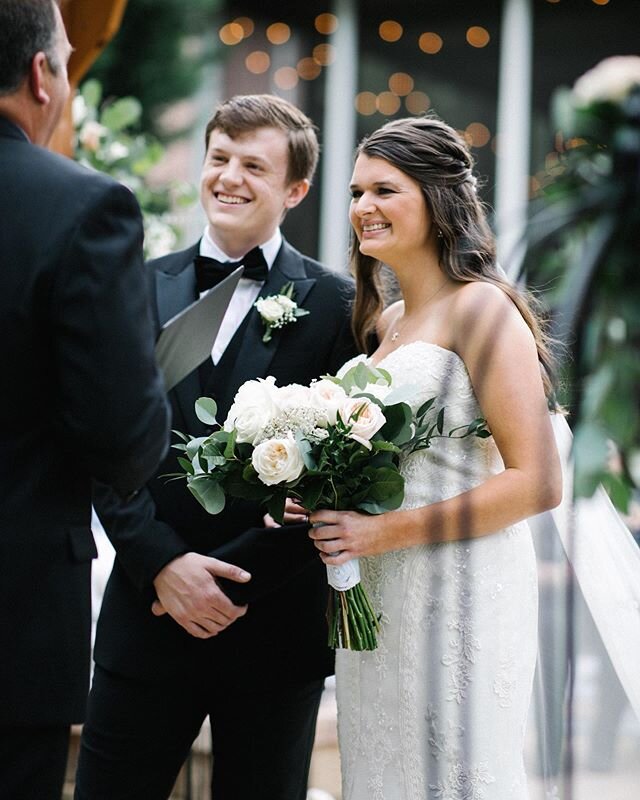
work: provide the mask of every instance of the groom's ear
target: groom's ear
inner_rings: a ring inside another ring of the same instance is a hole
[[[284,204],[285,209],[295,208],[306,196],[310,188],[310,182],[307,178],[291,183],[288,188]]]

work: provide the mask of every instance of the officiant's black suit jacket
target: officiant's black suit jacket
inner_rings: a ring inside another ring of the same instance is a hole
[[[127,509],[115,508],[103,491],[95,496],[96,505],[118,554],[104,597],[94,657],[101,666],[121,674],[133,676],[167,675],[193,660],[209,664],[212,681],[222,675],[226,681],[268,678],[311,680],[333,672],[333,656],[327,645],[325,616],[327,592],[325,569],[318,557],[280,589],[249,605],[248,613],[217,636],[205,641],[190,636],[168,616],[157,618],[149,612],[154,595],[152,581],[160,569],[177,555],[190,551],[208,554],[249,528],[262,525],[262,512],[257,505],[235,501],[219,516],[209,516],[187,490],[184,481],[167,482],[161,475],[177,471],[177,451],[171,450],[154,479]],[[306,384],[323,374],[334,372],[357,351],[350,332],[350,311],[353,289],[351,280],[334,274],[284,242],[261,292],[262,297],[278,293],[289,280],[294,282],[296,302],[310,313],[273,334],[271,342],[263,343],[263,324],[255,308],[249,312],[211,375],[195,370],[170,393],[174,429],[194,435],[205,435],[209,431],[194,415],[194,401],[205,393],[215,397],[219,410],[218,419],[223,420],[239,386],[247,380],[274,375],[279,386],[293,382]],[[198,251],[197,246],[150,263],[157,299],[158,326],[197,298],[193,260]]]
[[[3,421],[0,441],[0,725],[59,725],[82,721],[88,688],[90,657],[90,565],[96,551],[90,528],[92,475],[117,486],[124,494],[147,482],[166,449],[168,436],[166,399],[153,357],[153,324],[149,313],[141,246],[142,228],[139,210],[131,192],[115,182],[35,145],[11,122],[0,115],[0,414]]]

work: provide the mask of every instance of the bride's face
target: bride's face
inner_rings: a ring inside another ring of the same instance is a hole
[[[361,154],[356,161],[351,183],[350,220],[359,241],[359,251],[390,265],[418,257],[424,257],[424,253],[436,249],[436,232],[432,223],[424,195],[418,183],[386,160]]]

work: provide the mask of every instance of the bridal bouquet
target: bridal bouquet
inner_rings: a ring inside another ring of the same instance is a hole
[[[490,436],[482,418],[444,434],[444,407],[437,411],[432,397],[414,413],[407,402],[416,390],[406,386],[395,390],[388,372],[359,363],[340,377],[327,377],[313,382],[309,387],[295,384],[277,387],[273,377],[248,381],[240,387],[222,427],[207,437],[193,438],[179,434],[183,442],[174,446],[183,452],[178,459],[189,489],[208,512],[215,515],[223,509],[228,496],[261,502],[278,523],[283,520],[286,497],[292,497],[309,510],[328,508],[378,514],[399,508],[404,498],[404,480],[398,468],[400,456],[428,447],[434,437]],[[356,650],[375,650],[378,621],[360,581],[357,559],[338,567],[327,567],[329,583],[332,587],[329,612],[329,645]],[[195,412],[206,425],[216,424],[216,404],[209,398],[198,399]]]

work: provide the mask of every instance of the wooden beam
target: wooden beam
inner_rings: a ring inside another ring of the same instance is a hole
[[[119,29],[128,0],[62,0],[61,8],[69,40],[74,49],[68,67],[71,96],[49,146],[53,150],[71,156],[73,148],[73,128],[71,110],[71,104],[78,85],[94,62]]]

